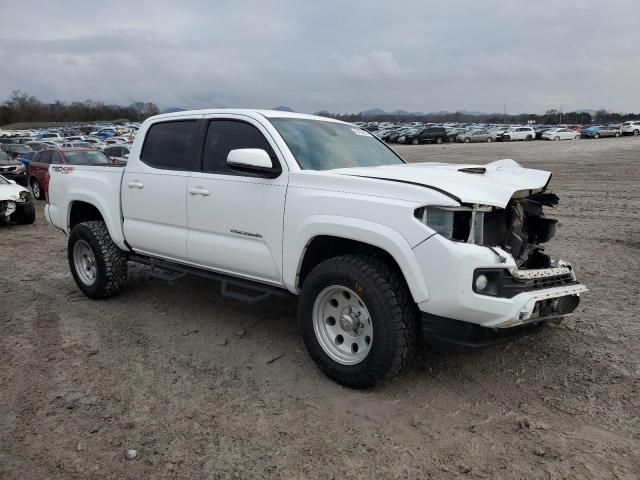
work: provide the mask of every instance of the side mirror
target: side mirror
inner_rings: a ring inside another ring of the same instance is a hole
[[[277,177],[281,171],[279,168],[275,168],[271,159],[266,151],[262,149],[246,148],[231,150],[227,157],[227,165],[232,169],[253,173],[271,178]]]

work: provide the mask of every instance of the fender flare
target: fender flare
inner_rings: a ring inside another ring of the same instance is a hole
[[[114,243],[120,248],[126,251],[130,250],[125,241],[123,231],[120,223],[116,223],[112,217],[105,213],[110,210],[102,198],[96,196],[94,192],[79,188],[75,188],[69,191],[69,199],[66,215],[66,229],[70,234],[71,213],[75,202],[84,202],[96,208],[100,214]]]
[[[285,235],[284,252],[292,252],[283,256],[283,283],[288,290],[295,294],[299,294],[298,277],[308,247],[317,236],[330,236],[352,240],[368,244],[381,249],[388,253],[397,263],[403,275],[415,302],[420,303],[429,299],[428,290],[412,248],[407,239],[395,230],[387,226],[365,220],[347,217],[328,215],[314,215],[306,218],[295,230],[295,234],[290,236]],[[429,236],[425,233],[425,240]]]

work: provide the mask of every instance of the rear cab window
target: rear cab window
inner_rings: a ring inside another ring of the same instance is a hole
[[[145,139],[140,157],[141,161],[153,168],[173,170],[187,170],[192,171],[199,170],[197,139],[197,120],[178,120],[155,123],[149,129]]]

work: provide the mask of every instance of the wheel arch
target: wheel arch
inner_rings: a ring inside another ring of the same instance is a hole
[[[362,220],[342,217],[340,219],[303,227],[299,234],[301,239],[294,251],[297,255],[285,255],[283,278],[285,286],[294,293],[299,293],[303,281],[314,266],[329,258],[350,253],[362,253],[384,258],[400,272],[410,291],[415,303],[429,299],[428,291],[410,244],[402,235],[388,227]],[[285,244],[285,253],[288,249]]]
[[[81,195],[75,195],[73,200],[69,201],[66,214],[66,226],[67,232],[71,232],[72,228],[79,223],[89,221],[103,221],[113,241],[122,249],[129,250],[125,242],[120,223],[115,223],[116,221],[108,215],[108,209],[98,199]],[[117,214],[118,220],[121,216]]]

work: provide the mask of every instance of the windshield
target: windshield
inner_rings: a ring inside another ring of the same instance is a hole
[[[110,159],[105,155],[101,152],[97,151],[68,151],[64,153],[67,160],[67,163],[77,165],[111,165],[112,163]]]
[[[10,182],[2,176],[0,174],[0,185],[3,185],[10,184]]]
[[[12,161],[11,157],[9,157],[9,155],[4,152],[5,151],[0,150],[0,162],[4,161],[5,162],[10,160]]]
[[[354,167],[363,167],[402,164],[403,160],[384,144],[369,133],[353,125],[326,121],[292,118],[273,118],[269,119],[283,138],[295,158],[302,169],[313,170],[324,170]]]

